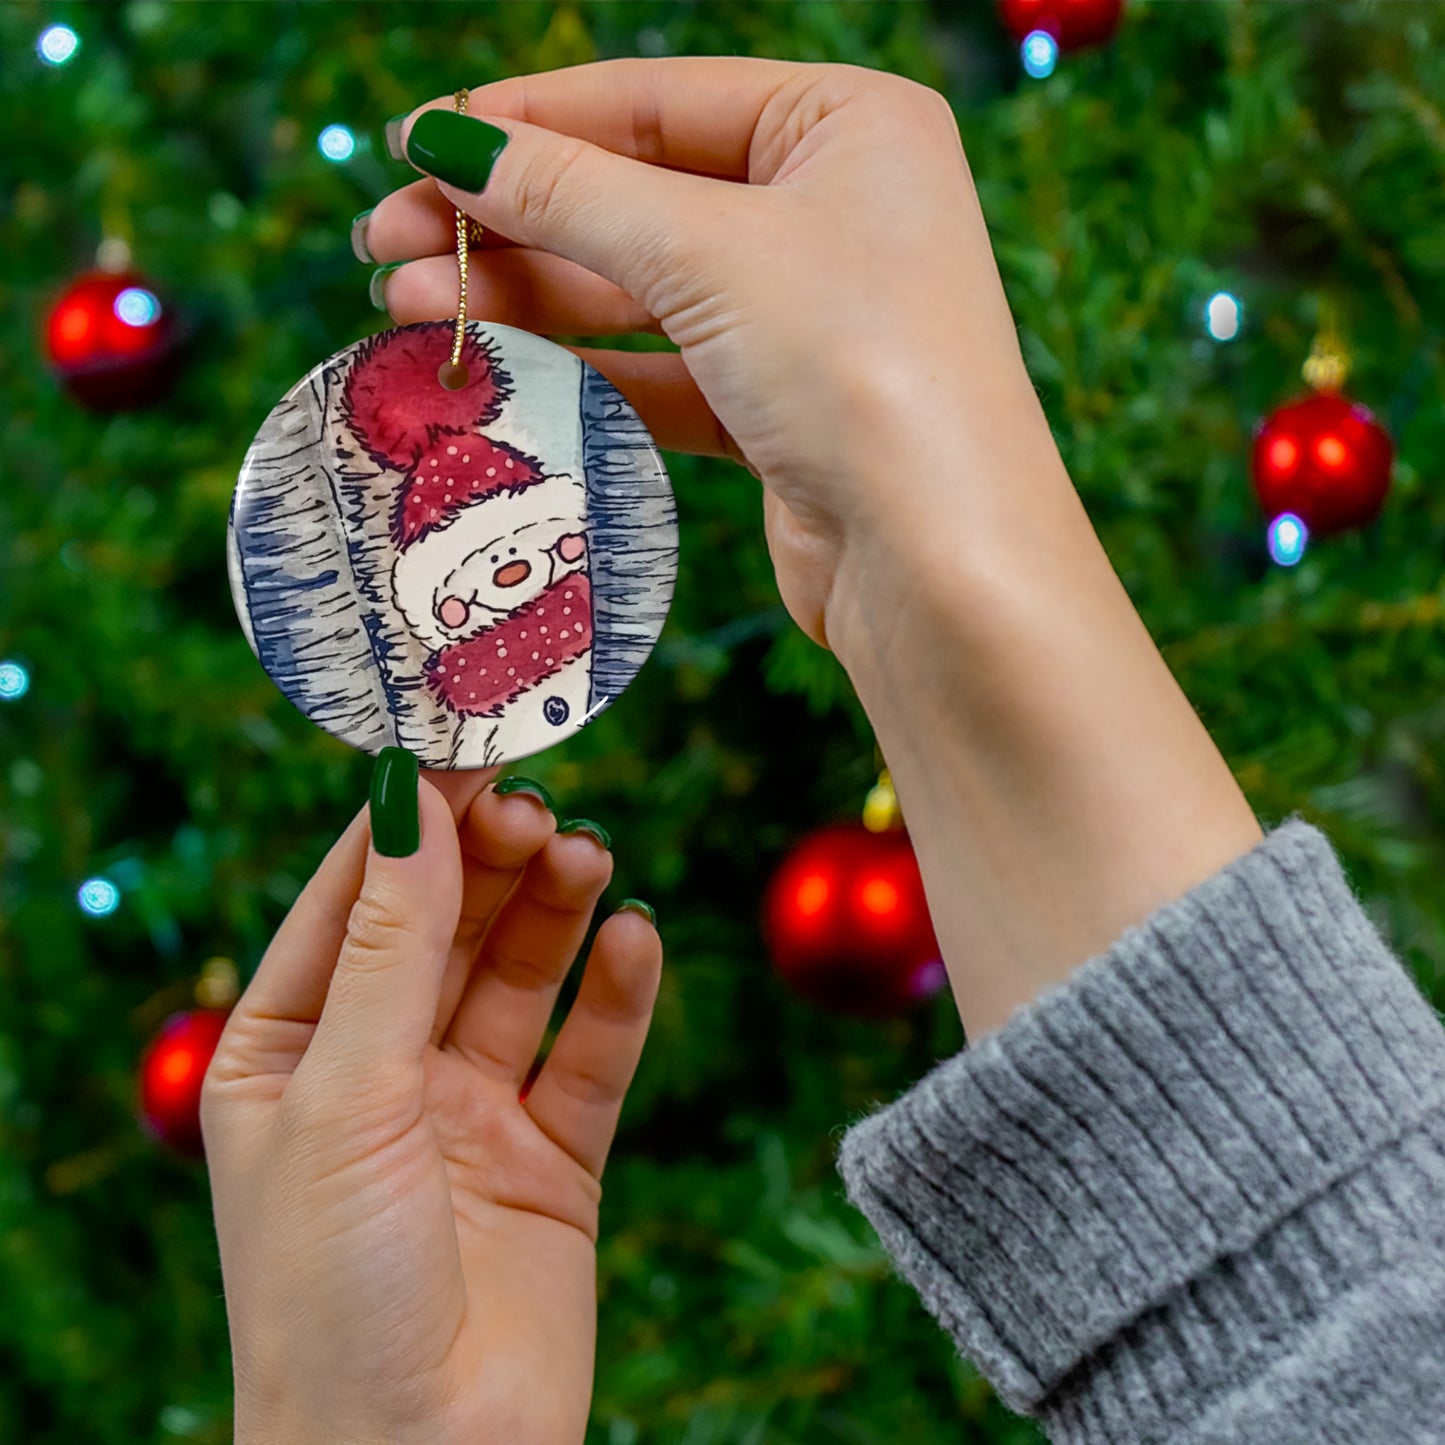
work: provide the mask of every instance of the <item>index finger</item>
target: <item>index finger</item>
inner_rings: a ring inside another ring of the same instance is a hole
[[[516,119],[589,142],[611,152],[661,166],[725,179],[748,180],[751,143],[767,106],[785,86],[817,68],[793,62],[747,57],[723,56],[614,59],[505,79],[471,89],[469,107],[472,114]],[[448,97],[419,108],[453,107]]]

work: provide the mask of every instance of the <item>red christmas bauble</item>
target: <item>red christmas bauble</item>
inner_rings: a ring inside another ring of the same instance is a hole
[[[174,317],[145,279],[133,273],[98,271],[83,275],[66,289],[50,311],[44,332],[47,359],[73,397],[96,410],[118,410],[143,406],[154,400],[170,381],[177,352],[177,329]]]
[[[1270,519],[1289,511],[1300,517],[1312,535],[1324,535],[1367,525],[1377,517],[1389,488],[1394,449],[1388,434],[1368,409],[1334,392],[1319,392],[1276,409],[1258,428],[1252,452],[1252,480],[1263,511]]]
[[[904,831],[871,832],[859,824],[836,824],[809,835],[786,858],[772,879],[764,903],[764,931],[776,970],[799,995],[831,1011],[861,1016],[898,1013],[937,992],[946,980],[914,853]]]
[[[1041,30],[1053,36],[1062,52],[1107,42],[1116,29],[1123,10],[1123,0],[999,0],[999,13],[1004,24],[1014,38],[1021,43],[1032,33]]]
[[[139,1115],[145,1128],[180,1152],[196,1156],[205,1154],[200,1126],[200,1097],[202,1084],[229,1014],[229,1010],[203,1009],[171,1015],[145,1050],[139,1069]]]

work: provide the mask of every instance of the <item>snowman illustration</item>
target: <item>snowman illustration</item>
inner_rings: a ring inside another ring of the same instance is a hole
[[[347,378],[341,406],[347,425],[377,464],[402,475],[387,521],[392,562],[385,583],[392,609],[425,652],[419,688],[454,721],[448,767],[476,767],[534,751],[585,721],[592,682],[593,622],[585,481],[567,472],[548,473],[540,460],[508,441],[483,435],[480,428],[496,422],[513,383],[490,348],[469,334],[463,357],[470,373],[467,386],[449,393],[436,382],[435,346],[422,350],[415,332],[382,333],[375,346],[358,357]]]

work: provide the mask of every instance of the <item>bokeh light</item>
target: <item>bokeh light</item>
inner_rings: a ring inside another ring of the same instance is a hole
[[[1293,513],[1285,512],[1273,519],[1268,528],[1268,548],[1272,560],[1279,565],[1288,567],[1296,565],[1303,557],[1308,540],[1308,530],[1302,519]]]
[[[1058,43],[1048,31],[1034,30],[1023,40],[1021,47],[1021,57],[1024,70],[1031,78],[1042,79],[1051,75],[1056,67],[1059,53]]]
[[[1243,309],[1238,299],[1229,293],[1221,291],[1210,298],[1205,309],[1205,324],[1207,332],[1214,340],[1222,342],[1234,339],[1242,327]]]
[[[56,24],[48,27],[42,32],[37,42],[37,54],[49,66],[62,66],[74,57],[79,47],[79,38],[74,30],[64,24]]]
[[[0,701],[14,701],[24,696],[29,689],[30,679],[27,669],[19,663],[11,660],[0,662]]]
[[[151,325],[159,319],[162,308],[157,297],[151,291],[138,287],[128,287],[117,296],[113,308],[118,319],[131,326],[140,327]]]
[[[900,906],[901,900],[898,888],[886,878],[874,877],[864,882],[859,889],[858,902],[866,913],[881,918],[887,917],[897,912]]]
[[[353,133],[348,127],[338,124],[332,124],[323,129],[318,138],[318,147],[324,157],[333,162],[339,163],[350,159],[356,151],[356,141]]]
[[[817,873],[810,873],[799,882],[795,896],[795,903],[798,914],[805,917],[817,916],[827,904],[832,891],[829,879],[824,875]]]
[[[93,917],[103,917],[113,913],[118,906],[121,898],[120,891],[114,883],[104,877],[95,877],[85,881],[78,891],[77,898],[82,911]]]

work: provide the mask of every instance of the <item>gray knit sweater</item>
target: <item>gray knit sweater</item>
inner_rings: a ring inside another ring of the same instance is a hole
[[[1242,857],[1121,936],[1109,950],[845,1135],[839,1164],[852,1200],[877,1230],[902,1276],[1013,1409],[1041,1416],[1052,1441],[1381,1445],[1445,1441],[1445,1030],[1357,902],[1327,837],[1293,817]]]

